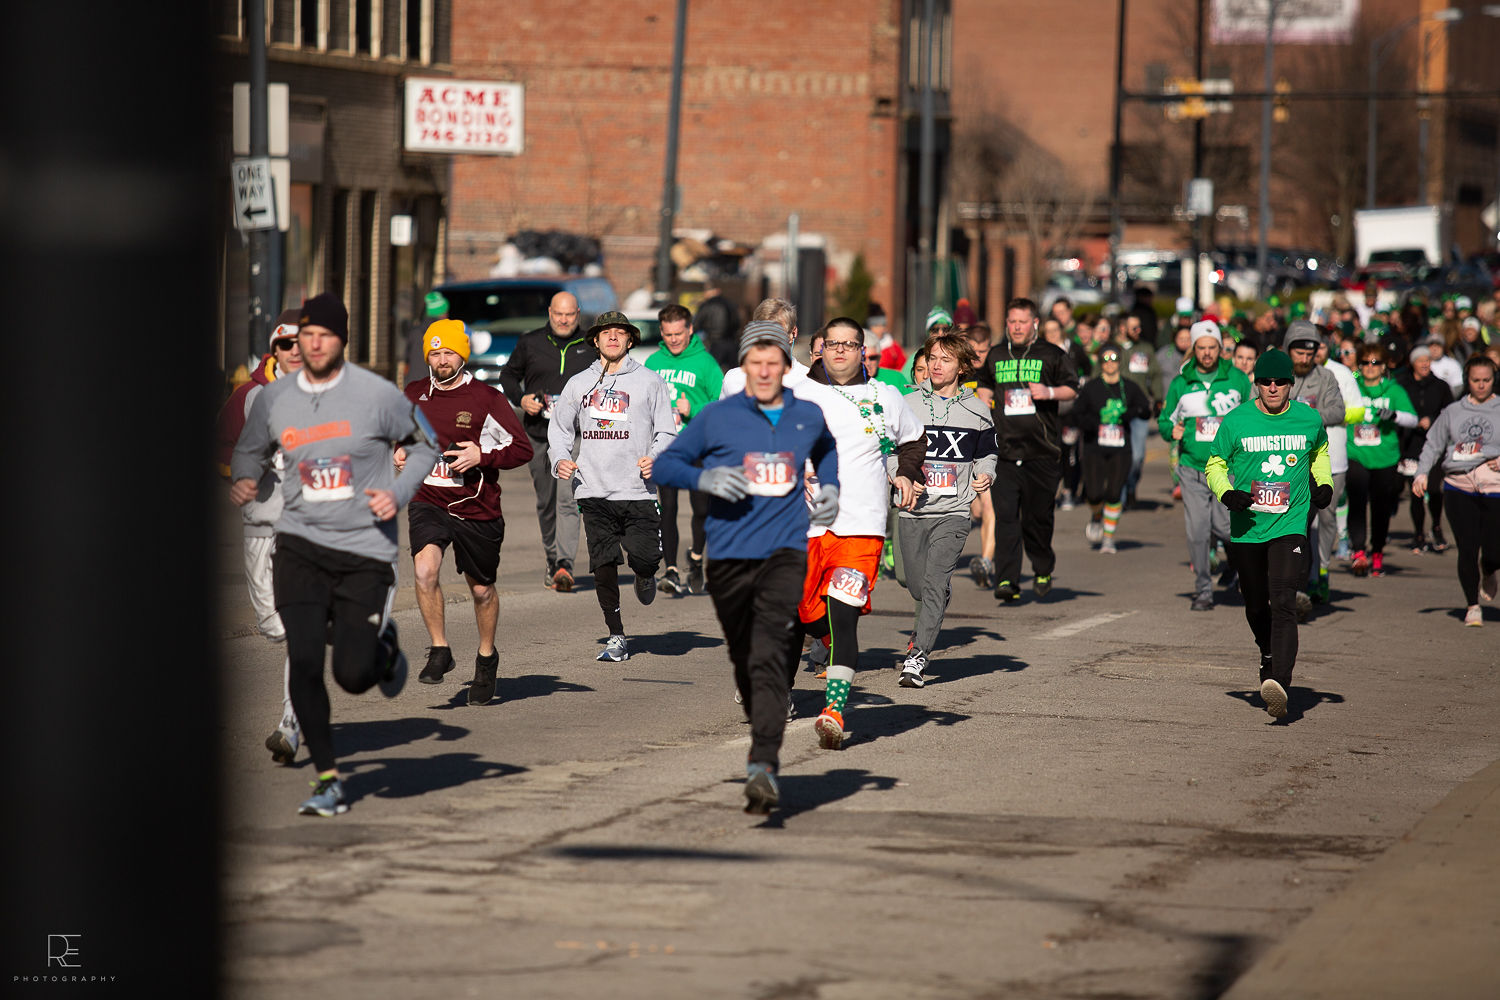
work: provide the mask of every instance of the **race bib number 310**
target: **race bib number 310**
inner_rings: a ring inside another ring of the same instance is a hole
[[[302,460],[298,466],[303,500],[307,502],[323,502],[347,500],[353,498],[352,459],[347,455]]]
[[[778,497],[788,495],[796,484],[796,472],[793,452],[746,452],[743,462],[743,469],[748,481],[747,492],[756,496]]]

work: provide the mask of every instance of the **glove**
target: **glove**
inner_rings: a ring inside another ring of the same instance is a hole
[[[1331,484],[1315,484],[1311,491],[1311,502],[1318,509],[1326,509],[1333,500],[1333,489]]]
[[[1226,508],[1232,511],[1245,511],[1249,509],[1253,500],[1252,496],[1249,492],[1236,489],[1229,489],[1219,498]]]
[[[728,465],[705,469],[698,479],[698,491],[732,502],[737,502],[748,495],[748,480],[742,468]]]
[[[823,484],[820,488],[809,509],[809,518],[812,525],[818,527],[829,527],[835,520],[838,513],[839,489],[835,486]]]

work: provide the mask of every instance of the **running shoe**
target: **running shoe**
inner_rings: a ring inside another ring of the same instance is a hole
[[[393,698],[401,692],[407,679],[408,669],[407,656],[399,649],[396,626],[393,620],[388,620],[378,639],[377,654],[382,665],[382,671],[378,684],[382,694],[388,698]]]
[[[498,651],[494,651],[487,657],[480,655],[476,656],[474,676],[470,683],[467,694],[468,705],[484,705],[492,700],[496,691],[496,674],[498,666]]]
[[[313,795],[300,804],[298,811],[300,815],[331,817],[348,812],[348,808],[341,780],[336,777],[309,783],[314,789]]]
[[[829,659],[830,649],[818,638],[813,638],[807,653],[808,669],[815,672],[825,669]]]
[[[925,653],[918,649],[913,649],[904,661],[898,682],[901,687],[912,688],[921,688],[925,685],[924,675],[927,659]]]
[[[1370,558],[1370,575],[1373,577],[1384,577],[1386,574],[1383,565],[1383,553],[1379,552],[1374,552]]]
[[[662,591],[670,595],[676,595],[685,593],[687,589],[683,586],[677,566],[668,566],[664,572],[659,586]]]
[[[1034,578],[1034,590],[1036,597],[1040,598],[1045,596],[1050,592],[1052,584],[1052,577],[1049,575],[1039,575]]]
[[[1093,544],[1098,544],[1103,537],[1104,531],[1102,520],[1096,519],[1091,519],[1085,526],[1084,533],[1087,541]]]
[[[1351,558],[1351,547],[1347,535],[1341,535],[1335,554],[1335,558],[1347,560]]]
[[[1000,600],[1006,603],[1014,603],[1020,599],[1020,591],[1018,587],[1010,581],[1006,580],[998,583],[994,590],[994,594],[997,600]]]
[[[1471,627],[1483,627],[1483,615],[1480,606],[1476,604],[1469,607],[1466,612],[1463,625]]]
[[[819,739],[819,745],[821,749],[835,750],[840,749],[845,736],[842,716],[840,712],[825,707],[814,723],[814,727]]]
[[[1181,501],[1182,497],[1181,486],[1180,485],[1174,485],[1172,492],[1172,499],[1175,501]]]
[[[1368,574],[1370,567],[1370,562],[1366,554],[1362,549],[1353,553],[1350,564],[1350,571],[1354,576],[1363,577]]]
[[[1492,570],[1481,578],[1479,587],[1480,597],[1487,602],[1494,602],[1500,589],[1500,572]]]
[[[985,589],[991,589],[994,569],[992,561],[981,556],[973,556],[969,565],[970,574],[978,587]]]
[[[744,789],[746,799],[745,812],[749,814],[767,814],[779,804],[779,790],[775,777],[774,769],[768,764],[751,762],[747,766],[747,777]]]
[[[705,584],[703,562],[702,558],[693,558],[690,555],[687,582],[687,593],[698,594],[705,592]]]
[[[1059,505],[1059,510],[1068,511],[1075,509],[1076,503],[1073,494],[1069,491],[1063,491]]]
[[[1295,596],[1296,615],[1298,623],[1305,623],[1310,615],[1313,603],[1309,594],[1300,591]]]
[[[1427,551],[1429,544],[1428,540],[1424,534],[1418,533],[1413,537],[1410,550],[1415,555],[1419,555]]]
[[[450,648],[446,646],[429,647],[427,662],[417,678],[421,683],[430,684],[440,684],[445,674],[454,668],[455,664]]]
[[[1201,596],[1194,598],[1190,605],[1190,611],[1212,611],[1214,607],[1214,603],[1211,596]]]
[[[1104,537],[1100,545],[1099,552],[1105,554],[1117,554],[1117,548],[1113,535]]]
[[[294,718],[284,718],[275,731],[266,738],[265,745],[272,755],[273,763],[289,765],[293,763],[300,744],[300,728]]]
[[[543,585],[544,589],[555,589],[556,564],[549,560],[544,574]]]
[[[560,593],[566,593],[571,592],[574,582],[570,567],[565,563],[559,563],[552,578],[553,589]]]
[[[654,601],[657,590],[657,583],[654,574],[636,574],[634,582],[635,592],[639,601],[643,606],[650,605]]]
[[[1439,525],[1434,525],[1429,546],[1430,550],[1434,553],[1441,553],[1446,551],[1449,547],[1449,543],[1447,543],[1443,532]]]
[[[796,716],[795,703],[793,697],[789,691],[786,721],[790,722],[794,720]]]
[[[1287,693],[1279,683],[1273,679],[1267,679],[1261,685],[1260,692],[1268,713],[1274,718],[1283,718],[1287,713]]]
[[[604,661],[619,662],[629,659],[628,643],[625,635],[610,635],[604,648],[596,657],[596,661]]]
[[[1330,592],[1327,572],[1320,572],[1317,581],[1310,585],[1308,593],[1310,598],[1314,604],[1327,604],[1330,600]]]

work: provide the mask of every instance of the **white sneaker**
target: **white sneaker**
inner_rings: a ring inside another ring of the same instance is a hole
[[[1464,620],[1464,625],[1472,627],[1483,627],[1483,616],[1481,608],[1477,605],[1472,605],[1467,610]]]
[[[1492,572],[1482,578],[1479,589],[1481,598],[1487,602],[1495,602],[1497,595],[1497,590],[1500,590],[1500,581],[1496,581],[1500,573]]]
[[[1102,521],[1096,520],[1090,520],[1086,525],[1084,531],[1087,542],[1098,544],[1102,539],[1104,532]]]
[[[628,643],[625,635],[611,635],[608,639],[604,648],[596,657],[596,661],[604,661],[619,662],[629,659]]]
[[[1262,698],[1266,705],[1266,711],[1274,718],[1283,718],[1287,713],[1288,694],[1276,680],[1268,679],[1262,683],[1260,691]]]
[[[1104,554],[1117,554],[1116,544],[1113,536],[1105,536],[1100,545],[1099,551]]]
[[[914,649],[904,660],[898,682],[901,687],[912,688],[921,688],[925,685],[924,674],[927,658],[922,651]]]
[[[275,731],[266,738],[265,745],[272,755],[273,762],[280,764],[293,764],[301,741],[300,727],[294,717],[284,717]]]

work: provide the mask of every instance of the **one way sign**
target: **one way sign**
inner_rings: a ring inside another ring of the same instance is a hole
[[[234,193],[235,225],[244,232],[277,228],[277,217],[269,156],[233,160],[232,165],[232,185]]]

